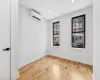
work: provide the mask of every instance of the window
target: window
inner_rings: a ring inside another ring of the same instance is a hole
[[[83,15],[77,16],[72,18],[72,47],[77,48],[85,48],[85,14]]]
[[[60,22],[58,21],[56,22],[54,22],[53,25],[53,46],[60,46]]]

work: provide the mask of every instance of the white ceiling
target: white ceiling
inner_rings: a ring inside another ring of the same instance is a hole
[[[22,4],[26,6],[31,9],[33,8],[34,9],[41,13],[44,17],[44,18],[49,19],[50,19],[63,15],[71,12],[76,10],[80,10],[79,9],[87,7],[93,4],[93,0],[73,0],[76,2],[72,2],[72,0],[20,0],[20,4]]]

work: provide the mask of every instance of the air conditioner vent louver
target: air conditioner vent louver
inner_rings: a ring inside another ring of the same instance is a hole
[[[41,19],[35,16],[31,16],[36,19],[41,20]]]
[[[31,9],[31,17],[36,19],[40,21],[41,19],[42,21],[42,17],[41,14],[37,11],[33,9]]]

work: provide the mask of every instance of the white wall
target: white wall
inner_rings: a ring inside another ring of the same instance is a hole
[[[48,21],[48,26],[49,24],[48,29],[49,38],[48,41],[49,39],[48,48],[48,52],[51,56],[52,55],[68,59],[84,63],[91,64],[93,63],[93,6],[89,6],[91,7],[88,7],[84,9],[79,10],[65,15],[54,19]],[[71,47],[71,18],[79,15],[83,15],[81,14],[86,14],[86,38],[85,36],[86,40],[86,48],[84,49],[76,49]],[[52,44],[52,23],[57,21],[60,21],[60,47],[53,47]]]
[[[19,18],[20,32],[19,30],[20,36],[20,41],[19,39],[20,43],[20,46],[19,44],[20,49],[19,54],[19,59],[18,64],[19,62],[19,67],[21,67],[29,63],[34,61],[35,60],[36,60],[41,57],[44,56],[47,49],[47,23],[45,19],[42,21],[37,21],[37,20],[32,18],[30,15],[30,10],[26,7],[25,6],[20,4],[19,7]]]

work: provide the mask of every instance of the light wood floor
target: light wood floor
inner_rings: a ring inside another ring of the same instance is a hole
[[[19,69],[20,74],[18,75],[20,76],[18,80],[92,80],[92,75],[93,69],[92,71],[93,67],[91,65],[83,64],[76,62],[60,58],[52,56],[46,56],[42,58],[23,67]]]

